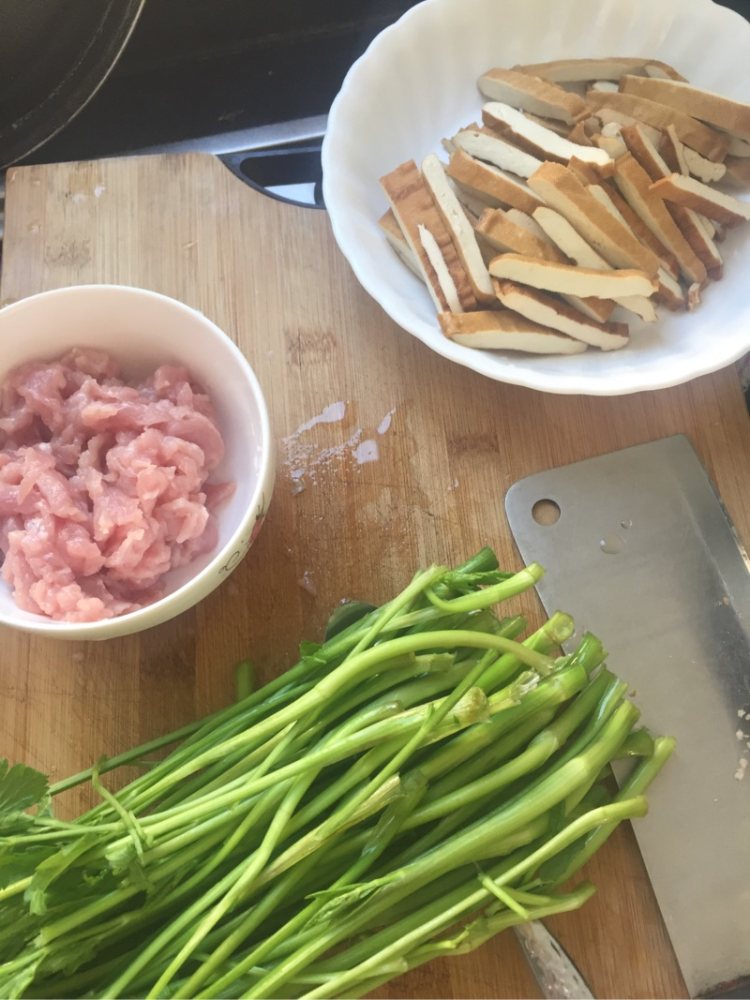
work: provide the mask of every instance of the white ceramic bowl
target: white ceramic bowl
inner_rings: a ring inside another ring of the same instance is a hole
[[[744,101],[750,100],[750,25],[740,16],[707,0],[426,0],[381,33],[349,72],[332,107],[322,151],[324,196],[337,242],[363,286],[398,324],[444,356],[493,378],[551,392],[613,395],[674,385],[725,366],[750,349],[750,298],[745,280],[750,258],[750,226],[734,230],[721,245],[726,264],[724,280],[706,289],[701,306],[692,314],[671,314],[662,309],[657,324],[631,324],[632,342],[625,350],[608,353],[593,350],[567,357],[534,357],[476,350],[458,345],[441,335],[429,294],[391,250],[375,222],[388,207],[377,180],[408,158],[419,162],[429,152],[442,153],[440,140],[479,116],[482,100],[475,81],[489,67],[581,56],[643,55],[668,61],[695,84]]]
[[[224,581],[245,554],[260,529],[272,493],[274,473],[274,456],[268,412],[258,380],[241,351],[216,325],[199,312],[169,297],[139,288],[111,285],[89,285],[64,288],[35,295],[0,310],[0,382],[17,364],[36,359],[55,359],[72,347],[87,347],[105,350],[122,363],[125,377],[145,377],[161,364],[171,362],[184,364],[211,396],[226,448],[225,457],[213,477],[216,481],[233,480],[237,487],[233,497],[217,511],[220,538],[216,549],[167,574],[165,596],[146,607],[118,617],[90,623],[62,623],[19,609],[7,584],[0,579],[0,623],[27,631],[60,638],[101,639],[137,632],[168,620],[194,605]]]

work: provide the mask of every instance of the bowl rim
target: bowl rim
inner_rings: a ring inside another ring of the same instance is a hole
[[[750,326],[746,343],[704,358],[699,366],[686,354],[679,364],[672,358],[668,366],[655,363],[648,372],[640,372],[634,382],[625,367],[620,374],[621,384],[603,386],[601,374],[542,372],[519,365],[513,372],[501,373],[486,370],[482,351],[461,345],[441,336],[437,321],[432,325],[413,315],[408,315],[400,294],[384,294],[379,278],[361,257],[350,213],[336,196],[346,175],[340,160],[336,159],[335,143],[340,142],[337,132],[346,135],[346,129],[339,124],[359,78],[366,70],[374,56],[408,25],[442,8],[446,15],[458,0],[421,0],[375,36],[360,57],[351,65],[331,106],[321,150],[323,196],[335,240],[360,284],[398,326],[422,342],[435,353],[459,365],[498,382],[563,395],[619,396],[674,387],[728,367],[750,351]],[[680,0],[681,15],[689,14],[689,8],[732,23],[736,29],[750,36],[750,23],[737,12],[709,0]],[[652,0],[633,0],[641,5],[649,4]],[[467,0],[474,4],[482,0]]]
[[[240,368],[249,386],[260,416],[260,457],[256,480],[245,511],[232,535],[201,571],[170,593],[143,607],[125,614],[92,622],[65,622],[36,615],[30,620],[21,620],[0,610],[0,624],[22,631],[55,638],[78,639],[106,639],[140,632],[169,620],[198,603],[219,584],[206,591],[201,591],[200,583],[218,571],[229,559],[252,522],[265,514],[273,486],[274,451],[270,419],[267,405],[258,377],[244,354],[230,336],[201,311],[169,295],[139,286],[111,283],[86,283],[51,289],[30,295],[10,303],[0,309],[0,323],[9,314],[33,307],[40,301],[90,293],[111,294],[152,300],[200,321],[211,337],[224,343]]]

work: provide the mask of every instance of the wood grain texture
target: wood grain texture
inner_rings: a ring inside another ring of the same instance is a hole
[[[0,721],[4,754],[62,776],[227,703],[233,695],[233,663],[249,654],[267,678],[293,662],[299,638],[317,638],[333,605],[346,596],[382,601],[404,584],[418,565],[458,561],[488,542],[510,568],[520,563],[502,510],[505,491],[519,477],[550,467],[679,432],[689,435],[715,481],[742,537],[750,540],[750,425],[733,368],[660,393],[613,398],[556,397],[496,383],[451,364],[396,327],[359,287],[334,244],[325,214],[272,201],[246,187],[213,158],[195,154],[10,169],[6,178],[5,246],[0,294],[4,303],[44,289],[84,282],[135,283],[176,297],[205,312],[238,341],[252,363],[268,397],[279,453],[276,489],[265,528],[249,555],[228,582],[190,613],[139,636],[98,643],[52,642],[6,630],[1,632]],[[684,988],[632,834],[623,828],[588,868],[600,892],[583,910],[550,923],[600,997],[671,997],[684,995]],[[533,997],[539,994],[511,935],[505,935],[470,956],[430,965],[380,991],[383,997]],[[345,418],[297,433],[301,424],[333,402],[346,402]],[[369,440],[377,445],[378,461],[357,462],[356,447]],[[88,802],[86,794],[70,794],[64,806],[70,814]],[[533,596],[516,603],[538,621],[541,612]]]

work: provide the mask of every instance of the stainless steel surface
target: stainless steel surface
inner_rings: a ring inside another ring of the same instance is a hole
[[[508,519],[524,561],[537,560],[548,569],[537,590],[548,611],[559,607],[574,615],[579,631],[590,628],[606,642],[611,667],[633,685],[646,725],[677,738],[678,748],[653,790],[651,814],[635,826],[638,841],[690,993],[695,995],[750,974],[750,946],[746,935],[750,910],[750,766],[750,714],[750,579],[747,556],[688,439],[677,436],[531,476],[513,485],[505,498]],[[560,510],[555,524],[538,524],[531,511],[539,500],[552,500]]]
[[[127,155],[140,155],[160,153],[205,152],[219,156],[242,151],[255,151],[321,139],[325,132],[327,124],[327,115],[315,116],[230,132],[177,142],[146,147],[132,151]]]
[[[515,934],[544,997],[583,1000],[593,1000],[593,994],[575,965],[560,944],[541,922],[534,921],[516,926]]]

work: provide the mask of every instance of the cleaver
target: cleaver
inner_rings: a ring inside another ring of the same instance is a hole
[[[646,726],[677,738],[677,749],[655,786],[650,813],[635,825],[636,836],[690,995],[750,997],[750,747],[750,562],[714,489],[688,438],[679,435],[532,475],[512,485],[505,498],[506,514],[523,560],[540,562],[548,571],[536,588],[547,612],[562,608],[574,617],[579,632],[589,629],[604,641],[612,669],[632,685]]]

